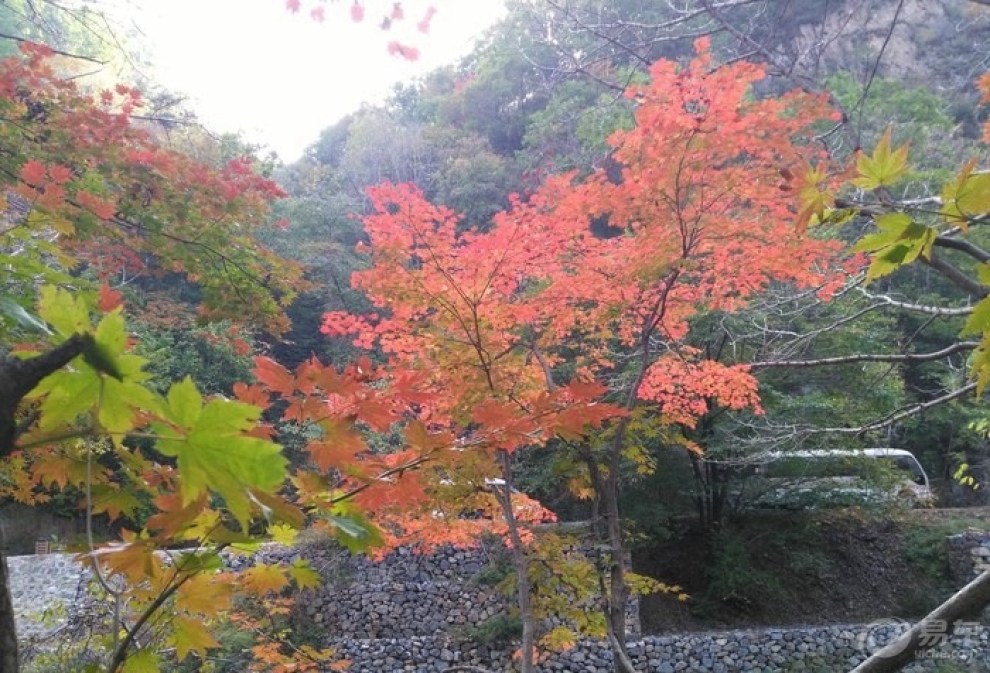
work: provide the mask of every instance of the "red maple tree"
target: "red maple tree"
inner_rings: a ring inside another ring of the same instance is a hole
[[[621,655],[627,595],[617,491],[633,411],[653,415],[665,426],[690,426],[714,404],[731,409],[760,409],[756,383],[746,367],[707,360],[687,343],[691,319],[702,311],[736,311],[773,281],[827,288],[838,245],[809,237],[795,230],[796,209],[782,187],[781,172],[798,171],[824,154],[813,142],[813,124],[833,115],[823,99],[795,91],[776,98],[755,98],[751,88],[764,74],[759,66],[741,62],[712,70],[707,42],[700,40],[697,57],[685,68],[664,60],[651,67],[651,83],[632,87],[626,95],[637,100],[635,128],[612,135],[613,158],[623,166],[619,178],[599,172],[580,180],[573,174],[551,176],[529,199],[518,198],[483,231],[461,231],[456,213],[428,202],[414,186],[385,184],[368,191],[375,212],[365,219],[371,265],[351,278],[379,310],[376,315],[327,314],[322,330],[329,335],[353,335],[355,345],[382,352],[392,376],[418,376],[432,396],[418,412],[426,422],[448,428],[455,436],[494,428],[490,447],[507,452],[562,436],[588,449],[589,425],[609,424],[602,450],[585,450],[589,480],[604,505],[610,554],[606,603],[611,640]]]

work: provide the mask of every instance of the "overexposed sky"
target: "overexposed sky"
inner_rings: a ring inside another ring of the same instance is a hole
[[[295,15],[286,10],[285,0],[131,0],[132,20],[145,35],[143,42],[154,65],[153,77],[169,89],[189,95],[191,106],[207,127],[217,132],[242,131],[247,139],[273,148],[288,163],[298,158],[305,147],[316,140],[320,131],[365,102],[379,102],[397,81],[409,81],[468,52],[477,37],[505,13],[502,0],[402,0],[406,18],[386,33],[377,26],[384,14],[392,10],[393,0],[364,0],[367,15],[361,24],[350,20],[350,0],[301,0],[303,10]],[[417,45],[423,55],[414,64],[386,53],[386,45],[393,39]],[[428,35],[419,34],[415,26],[431,5],[437,7]],[[326,18],[322,23],[311,19],[308,9],[322,5]]]

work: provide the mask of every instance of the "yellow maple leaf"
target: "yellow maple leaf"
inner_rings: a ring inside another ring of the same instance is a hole
[[[113,543],[96,551],[91,556],[104,563],[109,567],[112,573],[124,576],[130,584],[139,584],[157,575],[159,568],[159,563],[154,554],[154,546],[147,540],[135,539],[131,542],[119,543]]]
[[[294,544],[298,534],[298,530],[290,526],[283,524],[275,524],[269,528],[269,532],[273,541],[283,545],[290,546]]]
[[[176,649],[176,654],[179,661],[183,661],[191,651],[201,657],[205,657],[207,649],[219,647],[219,644],[206,629],[204,624],[179,616],[173,618],[172,623],[173,631],[171,639]]]
[[[258,596],[262,596],[270,592],[278,592],[287,585],[288,581],[282,568],[272,565],[260,564],[242,572],[241,577],[243,585],[250,591]]]
[[[905,144],[896,149],[891,149],[892,139],[892,129],[888,126],[871,155],[860,154],[857,160],[858,177],[852,180],[852,184],[867,190],[872,190],[895,183],[907,172],[908,166],[907,161],[908,145]]]
[[[232,596],[232,585],[218,580],[218,576],[214,574],[197,574],[181,585],[177,592],[177,606],[181,609],[191,612],[207,615],[215,614],[230,607]]]

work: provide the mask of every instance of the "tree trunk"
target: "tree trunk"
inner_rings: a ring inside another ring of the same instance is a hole
[[[623,419],[617,428],[608,456],[607,473],[598,479],[602,487],[601,495],[604,511],[606,535],[610,557],[608,567],[608,595],[605,604],[607,611],[609,638],[614,653],[614,670],[618,673],[634,673],[626,648],[626,613],[628,602],[628,590],[625,578],[626,550],[623,537],[619,503],[619,475],[622,458],[622,452],[628,420]]]
[[[990,570],[984,572],[924,618],[896,640],[874,654],[854,669],[851,673],[892,673],[899,670],[918,656],[918,654],[940,644],[953,632],[958,621],[976,616],[990,604]]]
[[[588,451],[582,455],[589,469],[589,474],[596,499],[596,506],[594,511],[593,530],[606,543],[610,558],[607,565],[598,567],[600,574],[607,570],[608,580],[607,587],[604,577],[600,577],[602,607],[606,621],[608,639],[614,655],[614,670],[618,673],[635,673],[626,650],[626,610],[628,602],[628,591],[625,579],[625,561],[626,555],[619,509],[619,492],[618,477],[621,460],[621,449],[625,431],[625,422],[619,427],[609,454],[607,474],[603,474],[592,453]],[[597,517],[603,515],[605,525],[603,532]]]
[[[9,586],[9,573],[5,555],[2,548],[0,548],[0,673],[18,673],[19,669],[18,656],[18,644],[17,640],[15,618]]]
[[[626,552],[623,538],[618,498],[618,476],[621,456],[614,452],[610,457],[608,473],[605,478],[605,491],[606,529],[611,556],[609,568],[609,621],[616,638],[625,653],[626,623],[626,611],[628,600],[628,590],[625,579],[625,570]],[[621,666],[620,671],[625,669]]]
[[[8,356],[0,356],[0,460],[15,452],[18,434],[24,429],[17,425],[17,411],[23,398],[45,377],[59,370],[81,353],[92,340],[92,336],[76,334],[50,350],[35,357],[24,359]],[[3,551],[3,545],[0,539],[0,673],[18,673],[19,669],[17,640],[15,619],[9,585],[9,571]]]
[[[496,488],[496,493],[502,507],[509,534],[511,545],[511,551],[517,586],[517,599],[522,625],[522,644],[521,673],[535,673],[534,655],[536,624],[532,604],[531,586],[528,561],[512,506],[511,496],[512,492],[511,465],[508,453],[500,449],[499,456],[504,484],[501,489]]]

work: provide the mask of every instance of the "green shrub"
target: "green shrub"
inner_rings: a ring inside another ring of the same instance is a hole
[[[522,637],[522,619],[517,615],[498,614],[465,631],[466,638],[474,643],[491,646],[504,645]]]
[[[710,597],[731,605],[744,608],[782,598],[784,591],[776,574],[767,570],[759,568],[754,564],[746,537],[739,531],[722,531],[712,542],[711,562],[708,569],[708,593]]]

